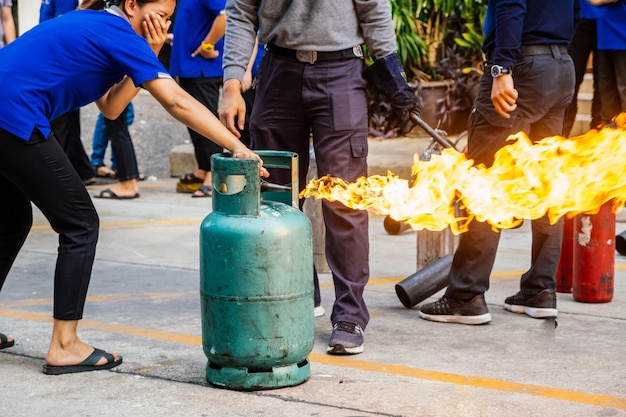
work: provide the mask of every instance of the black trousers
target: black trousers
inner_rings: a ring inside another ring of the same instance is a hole
[[[358,177],[367,175],[367,98],[365,93],[366,81],[362,78],[363,62],[358,59],[319,61],[314,64],[303,63],[297,60],[280,56],[270,52],[264,55],[257,76],[256,95],[250,123],[253,149],[291,150],[299,155],[299,186],[302,190],[306,185],[311,133],[319,177],[327,174],[354,182]],[[326,232],[326,255],[332,274],[335,291],[335,301],[331,315],[331,322],[345,321],[357,324],[365,329],[370,317],[363,295],[369,276],[369,252],[368,215],[366,211],[350,209],[340,203],[323,200],[322,208]],[[283,170],[271,170],[271,181],[284,184],[290,182],[290,176]]]
[[[602,123],[608,123],[618,114],[626,111],[626,50],[599,50],[598,55],[599,83],[598,87],[602,98]]]
[[[35,204],[45,216],[53,229],[59,236],[58,254],[54,277],[54,318],[62,320],[81,320],[95,255],[99,224],[99,219],[86,188],[58,142],[51,137],[46,139],[36,130],[28,143],[0,128],[0,193],[2,200],[0,207],[0,290],[30,230],[32,223],[32,213],[31,202]]]
[[[117,168],[117,179],[121,181],[125,181],[139,178],[139,170],[136,155],[128,127],[127,118],[127,109],[125,109],[116,120],[112,120],[105,118],[105,129],[110,141],[113,154],[115,155]]]
[[[568,137],[573,127],[578,109],[578,100],[577,95],[585,74],[589,57],[592,53],[593,67],[593,90],[594,92],[592,102],[590,127],[595,127],[601,124],[601,106],[598,82],[599,78],[598,67],[596,24],[596,19],[583,19],[577,28],[575,34],[569,47],[569,54],[574,62],[576,78],[574,96],[567,108],[564,119],[563,136]]]
[[[215,116],[219,118],[218,109],[219,91],[222,84],[222,77],[211,77],[209,78],[180,78],[179,83],[181,87],[211,111]],[[189,134],[194,147],[194,153],[199,169],[207,171],[211,171],[211,163],[210,159],[213,154],[223,152],[223,148],[193,130],[188,128]]]
[[[81,139],[80,114],[80,110],[78,109],[66,113],[51,121],[50,124],[55,137],[59,142],[82,180],[86,180],[95,177],[95,171],[84,148]]]

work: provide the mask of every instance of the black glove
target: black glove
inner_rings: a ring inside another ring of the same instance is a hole
[[[404,71],[399,57],[396,52],[377,60],[363,72],[363,76],[370,84],[374,86],[389,99],[392,107],[392,111],[389,120],[391,126],[398,128],[401,134],[408,133],[416,123],[410,120],[410,112],[421,115],[422,107],[421,101],[416,95],[413,89],[408,85]]]

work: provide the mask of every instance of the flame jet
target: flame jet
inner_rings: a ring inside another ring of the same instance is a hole
[[[492,166],[476,165],[455,149],[444,149],[440,155],[433,155],[430,161],[421,161],[416,153],[412,170],[412,183],[390,172],[385,176],[362,177],[351,183],[329,176],[311,180],[299,196],[341,202],[349,208],[372,211],[406,223],[416,230],[442,230],[448,227],[456,234],[464,232],[471,221],[489,222],[495,229],[516,227],[525,219],[535,219],[547,214],[552,224],[563,216],[571,216],[581,213],[596,213],[605,202],[612,201],[614,212],[620,211],[626,201],[626,166],[622,150],[626,148],[626,112],[615,118],[612,126],[567,139],[559,136],[549,137],[533,143],[521,132],[508,138],[509,143],[497,152]],[[467,216],[460,216],[455,208],[457,202],[462,211]]]

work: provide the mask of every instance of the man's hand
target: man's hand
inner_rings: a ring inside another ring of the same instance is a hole
[[[237,138],[241,137],[240,132],[244,127],[246,107],[245,102],[241,94],[241,82],[236,79],[227,79],[223,85],[223,101],[220,110],[220,119],[227,129],[234,134]],[[237,121],[237,125],[235,125],[235,118]]]
[[[514,86],[513,77],[509,74],[505,74],[493,79],[492,84],[491,100],[497,112],[504,118],[510,118],[510,113],[516,109],[517,107],[516,101],[518,97],[518,93]]]
[[[168,30],[171,24],[170,20],[165,20],[159,15],[153,12],[146,15],[142,23],[143,29],[143,34],[148,43],[157,56],[166,40],[168,39]]]

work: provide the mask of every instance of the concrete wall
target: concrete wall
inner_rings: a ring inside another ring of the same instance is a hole
[[[17,19],[15,20],[18,27],[18,35],[22,34],[38,24],[39,18],[39,13],[41,2],[41,0],[13,0],[14,5],[17,5],[16,12]]]

